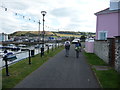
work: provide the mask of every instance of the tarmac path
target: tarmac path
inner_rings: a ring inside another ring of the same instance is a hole
[[[82,53],[80,53],[80,57],[78,58],[75,57],[75,53],[74,46],[73,44],[70,49],[70,52],[69,57],[65,57],[65,50],[63,50],[52,58],[50,59],[41,66],[35,71],[28,76],[22,81],[13,88],[100,88],[100,87],[97,80],[94,75],[92,71],[91,70],[90,66],[87,64],[86,59]]]

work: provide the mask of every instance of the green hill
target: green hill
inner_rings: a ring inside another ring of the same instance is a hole
[[[61,31],[57,32],[51,31],[45,31],[45,35],[49,36],[53,36],[66,37],[76,37],[87,36],[91,36],[89,35],[94,36],[95,36],[95,33],[85,32],[80,32],[66,31]],[[39,34],[39,32],[37,31],[17,31],[9,35],[12,36],[38,36]],[[42,31],[40,31],[40,34],[42,34]]]
[[[38,36],[39,34],[39,32],[37,31],[17,31],[9,35],[14,36]],[[54,35],[54,33],[47,31],[45,31],[45,35]],[[40,35],[42,32],[43,31],[40,31]]]

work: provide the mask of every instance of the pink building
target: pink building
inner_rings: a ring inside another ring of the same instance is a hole
[[[85,51],[88,53],[94,53],[94,38],[88,38],[90,39],[86,39],[85,44]]]
[[[120,1],[118,2],[110,2],[110,8],[108,8],[104,10],[100,11],[94,14],[97,16],[97,20],[96,33],[96,40],[106,40],[107,38],[111,38],[115,36],[120,36]]]

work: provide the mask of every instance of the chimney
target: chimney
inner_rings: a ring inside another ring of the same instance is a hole
[[[110,10],[116,10],[120,9],[120,0],[110,0]]]

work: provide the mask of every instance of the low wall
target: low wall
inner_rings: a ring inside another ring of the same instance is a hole
[[[107,40],[95,40],[94,45],[94,53],[102,59],[107,63],[109,63],[109,48]]]
[[[115,68],[119,73],[120,71],[120,36],[116,36],[115,38],[109,38],[106,40],[105,41],[101,40],[95,40],[94,45],[94,53],[103,60],[111,66]]]

